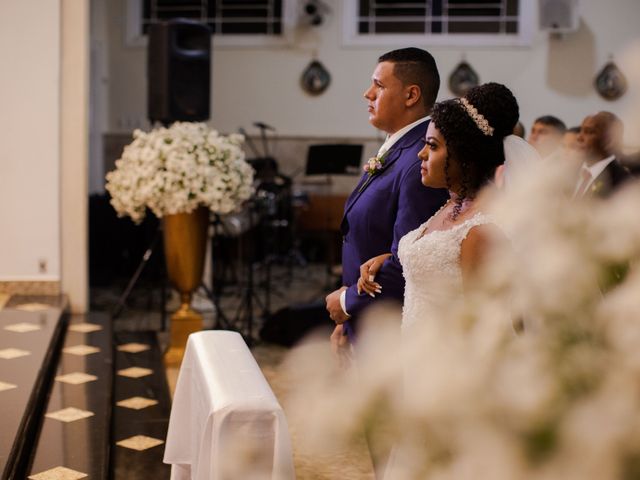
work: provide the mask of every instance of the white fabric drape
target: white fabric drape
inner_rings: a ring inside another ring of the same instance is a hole
[[[290,439],[286,420],[280,405],[241,336],[237,332],[223,331],[206,331],[190,335],[180,371],[174,396],[164,458],[164,462],[172,465],[171,480],[213,480],[227,478],[240,478],[286,480],[295,478]]]

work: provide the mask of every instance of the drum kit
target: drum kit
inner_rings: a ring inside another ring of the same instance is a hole
[[[237,330],[250,342],[252,338],[256,308],[261,318],[265,318],[271,314],[272,270],[273,265],[287,265],[289,274],[294,265],[306,266],[306,261],[296,244],[293,213],[295,207],[304,206],[308,199],[304,193],[293,192],[292,178],[279,172],[277,160],[272,156],[266,132],[275,132],[274,128],[262,122],[255,122],[254,126],[260,130],[262,149],[258,148],[244,129],[238,129],[245,137],[247,145],[253,156],[247,160],[255,171],[254,183],[255,193],[240,212],[215,217],[213,221],[211,291],[207,292],[216,307],[217,327]],[[235,311],[229,316],[221,306],[229,303]],[[229,296],[235,296],[237,301],[229,301]],[[224,295],[225,301],[220,301]]]

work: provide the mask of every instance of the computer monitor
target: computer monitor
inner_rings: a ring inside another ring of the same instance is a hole
[[[363,145],[359,144],[318,144],[309,146],[306,165],[305,175],[358,175],[361,171],[360,166],[362,158]]]

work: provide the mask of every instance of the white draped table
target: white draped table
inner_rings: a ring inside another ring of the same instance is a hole
[[[172,465],[171,480],[295,479],[289,433],[283,411],[242,337],[237,332],[223,331],[204,331],[190,335],[178,379],[173,401],[165,450],[164,462]]]

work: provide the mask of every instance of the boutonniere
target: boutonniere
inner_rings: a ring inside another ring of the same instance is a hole
[[[386,158],[388,155],[389,151],[387,151],[381,155],[376,156],[369,159],[365,164],[363,168],[365,172],[372,176],[376,174],[381,170],[384,165]]]
[[[363,168],[364,172],[368,174],[368,178],[366,180],[359,189],[360,193],[368,184],[373,176],[377,175],[382,169],[385,163],[387,157],[389,153],[389,149],[384,153],[370,158],[365,164]]]
[[[604,186],[604,182],[601,180],[597,180],[591,185],[590,190],[593,195],[597,194],[601,192]]]

